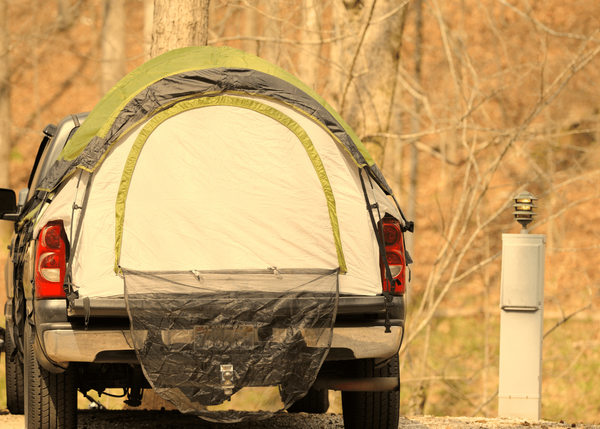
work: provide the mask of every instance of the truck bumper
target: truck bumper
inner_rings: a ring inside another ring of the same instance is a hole
[[[66,300],[38,301],[36,305],[36,327],[38,331],[38,338],[43,344],[43,353],[38,353],[38,358],[63,368],[70,362],[138,363],[130,331],[126,327],[128,323],[127,314],[124,301],[116,299],[89,300],[77,299],[67,313]],[[370,297],[339,297],[338,317],[333,330],[333,338],[327,360],[348,360],[370,358],[388,358],[398,353],[403,336],[404,326],[404,297],[395,297],[393,302],[387,304],[382,296]],[[308,346],[318,346],[311,343],[311,337],[319,338],[307,332],[304,336]],[[387,305],[390,320],[388,325],[391,332],[386,332],[385,311]],[[115,320],[119,320],[120,328],[109,327]]]
[[[44,331],[43,336],[44,346],[47,358],[61,366],[69,362],[109,362],[136,363],[132,338],[129,330],[93,330],[53,329]],[[403,327],[392,325],[390,333],[385,333],[383,327],[366,327],[334,328],[332,344],[327,360],[338,360],[372,358],[388,358],[398,352],[401,340]]]

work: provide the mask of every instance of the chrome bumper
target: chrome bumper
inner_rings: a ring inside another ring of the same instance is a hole
[[[113,352],[133,352],[134,348],[130,330],[93,330],[87,331],[60,329],[58,330],[46,330],[43,334],[43,339],[46,356],[52,361],[61,366],[69,362],[92,362],[97,361],[100,354],[104,353],[109,354]],[[391,333],[385,333],[384,327],[378,326],[371,327],[346,327],[334,328],[330,355],[329,359],[337,360],[339,356],[345,356],[341,359],[387,358],[398,352],[402,336],[402,326],[391,326]]]
[[[43,350],[38,350],[39,359],[48,363],[49,369],[53,364],[63,368],[70,362],[86,362],[137,363],[131,334],[128,328],[129,322],[124,300],[120,299],[96,299],[89,300],[77,299],[68,310],[66,300],[52,300],[36,301],[36,328]],[[402,341],[404,326],[404,297],[394,297],[393,302],[386,304],[383,296],[369,297],[340,297],[331,347],[327,359],[332,361],[371,358],[389,358],[398,352]],[[308,347],[323,347],[327,344],[315,343],[310,338],[324,338],[318,333],[309,331],[303,333]],[[386,305],[391,320],[388,324],[391,332],[386,332],[384,317]],[[376,318],[366,319],[361,317],[365,314],[377,314]],[[91,320],[89,330],[85,329],[83,320]],[[95,320],[104,322],[99,324],[93,323]],[[181,335],[169,331],[169,335]],[[110,328],[100,328],[100,326],[110,326]]]

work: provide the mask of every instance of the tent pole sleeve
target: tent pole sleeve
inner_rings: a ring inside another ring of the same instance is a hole
[[[115,229],[115,272],[119,274],[119,267],[122,245],[124,222],[127,196],[137,160],[145,143],[154,130],[163,122],[175,115],[190,110],[204,107],[229,106],[252,110],[269,117],[287,128],[294,133],[304,148],[314,168],[325,195],[340,271],[343,274],[347,272],[347,268],[343,251],[336,206],[333,190],[329,181],[326,170],[318,153],[308,135],[298,123],[282,112],[270,106],[250,99],[222,96],[192,99],[183,101],[156,115],[147,123],[138,136],[131,149],[125,164],[115,205],[115,214],[116,218]]]

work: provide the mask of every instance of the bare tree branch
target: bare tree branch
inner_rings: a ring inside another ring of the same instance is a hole
[[[383,16],[373,20],[370,25],[375,25],[380,23],[384,21],[392,16],[401,10],[406,7],[411,0],[405,0],[404,2]]]
[[[352,37],[349,34],[348,35],[333,37],[316,41],[306,40],[299,40],[275,37],[255,36],[242,36],[242,35],[222,37],[216,37],[209,40],[207,44],[212,45],[223,42],[236,41],[254,41],[278,43],[293,45],[319,45],[332,43]]]
[[[525,13],[509,3],[505,0],[496,0],[513,11],[522,17],[530,21],[542,30],[553,36],[568,38],[579,40],[591,40],[595,42],[600,43],[600,39],[596,39],[588,36],[571,33],[559,32],[552,29]]]
[[[348,78],[343,90],[340,105],[340,111],[343,115],[348,90],[351,83],[354,78],[354,68],[361,48],[364,41],[367,30],[370,24],[377,0],[372,0],[371,7],[368,14],[366,21],[362,29],[355,52],[352,59],[348,74]]]
[[[556,247],[552,248],[548,248],[548,250],[555,252],[581,252],[591,250],[599,249],[600,245],[593,245],[595,246],[591,246],[579,248],[560,248]]]
[[[474,411],[471,415],[471,417],[475,417],[477,414],[497,397],[499,393],[499,389],[497,389],[491,396]]]
[[[557,218],[561,216],[566,212],[572,208],[579,205],[592,200],[600,198],[600,194],[596,194],[594,195],[588,196],[577,200],[570,203],[555,213],[548,217],[537,222],[530,227],[528,231],[532,231],[552,220]]]
[[[560,326],[581,312],[592,308],[592,304],[591,301],[588,305],[579,309],[565,317],[546,332],[544,333],[543,338],[544,339]]]

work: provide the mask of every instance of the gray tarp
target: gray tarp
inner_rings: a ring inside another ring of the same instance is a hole
[[[242,388],[250,386],[277,386],[285,409],[304,396],[314,381],[330,347],[338,299],[337,270],[263,270],[192,272],[141,272],[123,268],[127,304],[135,348],[145,374],[157,394],[174,404],[184,413],[195,414],[212,421],[230,422],[269,416],[264,413],[251,413],[232,410],[208,411],[207,406],[222,404]],[[232,364],[233,384],[231,393],[222,375]]]

